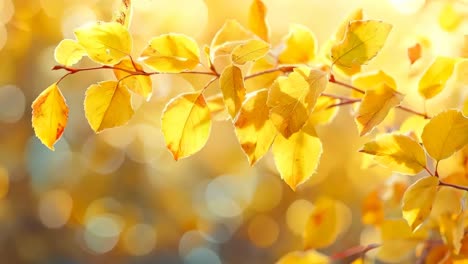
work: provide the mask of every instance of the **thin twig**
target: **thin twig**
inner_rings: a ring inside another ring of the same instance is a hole
[[[283,67],[279,67],[266,70],[262,71],[249,75],[244,78],[244,80],[246,80],[257,77],[263,75],[271,73],[280,71],[284,73],[291,72],[297,67],[294,66],[281,66]]]
[[[447,183],[440,181],[439,182],[439,186],[444,186],[453,188],[461,190],[468,191],[468,187],[454,184]]]
[[[337,260],[341,260],[352,256],[360,254],[363,255],[369,251],[379,247],[382,246],[379,244],[370,244],[366,246],[361,245],[357,246],[347,249],[344,251],[336,253],[330,256],[331,259],[335,261]]]

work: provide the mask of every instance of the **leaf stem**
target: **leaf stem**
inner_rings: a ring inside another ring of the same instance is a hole
[[[295,66],[283,66],[275,68],[274,68],[258,72],[255,73],[244,77],[244,80],[246,80],[257,77],[263,75],[279,71],[285,73],[291,72],[297,67]]]
[[[362,94],[365,94],[365,91],[362,90],[349,84],[336,80],[334,76],[332,75],[330,75],[329,82],[337,84],[346,88],[348,88]],[[414,110],[404,106],[402,106],[401,105],[396,107],[397,108],[404,111],[420,116],[426,119],[430,119],[430,118],[426,113],[422,113]]]
[[[439,181],[439,186],[444,186],[453,188],[461,190],[468,191],[468,187],[467,186],[463,186],[454,184],[447,183],[445,182]]]
[[[377,248],[381,246],[380,244],[370,244],[366,246],[360,245],[352,247],[341,252],[336,253],[330,256],[331,259],[335,261],[340,260],[356,255],[360,254],[359,255],[363,256],[369,251]]]

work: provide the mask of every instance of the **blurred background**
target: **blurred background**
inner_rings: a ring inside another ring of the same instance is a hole
[[[294,192],[281,180],[269,154],[251,169],[242,152],[229,122],[215,122],[208,145],[199,153],[176,163],[165,146],[160,129],[160,114],[166,102],[179,93],[196,89],[191,80],[176,76],[153,76],[153,97],[149,102],[135,101],[138,108],[136,115],[127,126],[108,130],[96,135],[90,129],[83,113],[84,91],[90,84],[114,77],[110,71],[88,72],[73,75],[61,83],[61,89],[70,108],[69,124],[54,153],[48,149],[32,134],[30,104],[41,92],[65,73],[50,70],[54,65],[54,47],[64,38],[74,38],[73,29],[89,21],[110,20],[120,1],[116,0],[0,0],[0,263],[37,263],[60,264],[97,263],[187,263],[191,264],[250,263],[273,263],[288,252],[301,249],[304,225],[318,198],[327,197],[338,200],[350,212],[343,222],[349,227],[332,246],[322,251],[327,254],[335,253],[359,244],[373,242],[373,231],[361,223],[361,208],[364,197],[386,182],[405,179],[383,168],[363,165],[366,161],[357,151],[370,137],[359,139],[349,106],[340,110],[334,122],[316,129],[325,147],[318,173]],[[265,0],[273,44],[279,44],[292,22],[308,26],[315,33],[321,45],[328,40],[345,17],[361,6],[368,18],[379,19],[394,24],[394,29],[382,53],[367,66],[366,70],[383,69],[397,80],[399,90],[407,95],[404,103],[422,111],[423,103],[416,90],[417,78],[436,55],[468,57],[468,1],[418,0]],[[234,18],[246,26],[250,0],[133,0],[134,10],[131,31],[135,40],[134,52],[138,55],[151,37],[168,32],[184,33],[196,39],[201,46],[208,44],[227,18]],[[429,113],[434,114],[448,107],[458,107],[467,95],[467,77],[460,71],[443,94],[426,105]],[[413,66],[408,62],[407,49],[417,43],[423,43],[423,57]],[[408,115],[400,112],[380,126],[381,130],[395,130]],[[444,13],[448,2],[452,6],[452,13]],[[79,66],[94,65],[86,59]]]

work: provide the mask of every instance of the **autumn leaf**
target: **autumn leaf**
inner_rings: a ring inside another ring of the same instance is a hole
[[[379,195],[379,193],[377,190],[370,193],[364,198],[361,211],[362,211],[362,215],[361,220],[363,224],[370,225],[379,225],[383,222],[385,217],[384,212],[384,204],[382,200]]]
[[[326,56],[326,60],[332,63],[331,52],[331,47],[337,43],[341,42],[345,38],[348,27],[350,22],[358,20],[363,20],[363,11],[361,8],[352,12],[346,19],[342,21],[337,30],[334,38],[327,42],[321,50],[325,50]],[[350,68],[351,67],[342,67],[338,65],[335,65],[338,70],[337,71],[338,74],[343,74],[347,76],[351,76],[361,71],[361,65],[354,65]]]
[[[335,40],[337,41],[341,41],[346,37],[346,33],[348,29],[349,24],[353,21],[359,20],[363,20],[363,12],[362,8],[360,8],[355,10],[351,13],[348,16],[339,26],[335,34]]]
[[[238,21],[229,18],[217,32],[214,37],[210,45],[212,56],[220,46],[226,43],[231,42],[239,42],[243,41],[244,42],[250,40],[254,35],[242,26]]]
[[[131,0],[121,0],[120,2],[120,6],[118,11],[114,13],[112,20],[122,25],[127,28],[129,28],[132,18],[132,13],[133,13]]]
[[[439,221],[439,228],[442,238],[447,246],[451,249],[454,254],[458,255],[462,246],[461,242],[464,236],[464,232],[465,222],[464,224],[465,217],[465,213],[461,212],[460,214],[444,214],[440,216]]]
[[[269,117],[269,110],[266,104],[268,95],[268,90],[264,89],[256,92],[249,97],[242,106],[236,121],[235,123],[236,133],[238,139],[244,152],[247,156],[250,164],[252,166],[262,157],[266,154],[272,144],[277,132]]]
[[[80,61],[82,57],[86,55],[86,51],[85,50],[77,41],[69,39],[64,39],[59,43],[54,52],[54,55],[56,62],[66,66],[71,66],[75,64]]]
[[[275,81],[270,89],[267,103],[270,108],[270,117],[274,125],[283,136],[287,138],[301,129],[307,121],[320,94],[326,87],[328,81],[326,73],[318,70],[310,69],[305,67],[303,68],[297,68],[290,74],[287,77],[281,76]]]
[[[438,161],[445,159],[449,157],[468,143],[468,118],[462,115],[462,113],[457,110],[447,110],[432,118],[428,124],[425,127],[422,134],[422,138],[423,144],[426,150],[431,157]]]
[[[36,135],[41,141],[45,145],[50,149],[54,151],[54,145],[59,138],[61,137],[67,124],[69,108],[66,104],[65,99],[56,83],[54,83],[43,91],[32,104],[32,125]]]
[[[166,106],[163,112],[162,121],[162,130],[167,147],[171,152],[175,160],[177,160],[191,155],[200,150],[206,143],[210,134],[211,126],[210,109],[209,109],[203,96],[200,92],[182,94],[172,99]]]
[[[314,60],[317,52],[317,41],[315,36],[313,32],[305,26],[297,24],[290,25],[289,34],[284,38],[285,45],[285,49],[279,54],[279,62],[283,64],[299,64],[303,63],[306,64]]]
[[[363,73],[359,73],[352,76],[351,81],[352,85],[360,89],[365,91],[377,88],[383,84],[384,84],[393,89],[396,90],[397,86],[394,78],[389,75],[381,70],[372,71]],[[362,95],[357,93],[353,93],[353,97],[361,97]]]
[[[421,58],[422,54],[422,47],[420,43],[415,43],[415,44],[407,49],[407,54],[411,65],[413,64]]]
[[[399,93],[387,85],[383,84],[378,88],[366,91],[366,92],[359,107],[357,115],[355,119],[358,126],[360,136],[366,135],[368,133],[372,131],[372,129],[383,121],[391,109],[399,105],[402,99],[403,99],[403,95]]]
[[[374,156],[376,161],[383,166],[388,167],[394,171],[405,174],[414,175],[426,168],[426,158],[424,150],[418,143],[407,136],[396,134],[384,134],[384,135],[377,137],[376,140],[366,143],[360,151]]]
[[[79,44],[85,49],[87,54],[92,60],[105,65],[113,65],[119,62],[124,57],[130,55],[132,47],[132,39],[130,34],[126,28],[117,22],[100,22],[96,23],[88,24],[77,29],[74,32]]]
[[[267,7],[265,5],[262,0],[253,0],[249,10],[248,19],[248,25],[249,29],[262,39],[267,42],[269,41],[269,29],[266,20]]]
[[[412,254],[418,245],[429,237],[429,233],[423,228],[418,229],[417,231],[413,232],[406,221],[400,218],[391,218],[384,220],[380,227],[380,235],[382,244],[377,253],[377,259],[385,263],[403,263],[409,254]]]
[[[421,136],[424,128],[429,121],[429,119],[425,119],[424,117],[417,115],[410,115],[401,125],[399,131],[404,134],[407,134],[411,136],[416,140],[421,143]]]
[[[282,258],[275,263],[277,264],[327,264],[331,263],[331,260],[325,255],[318,252],[314,250],[309,250],[305,251],[296,251],[290,252],[282,257],[280,257]]]
[[[142,51],[141,58],[144,63],[153,69],[160,72],[175,73],[181,72],[185,70],[190,70],[196,67],[200,61],[200,51],[197,43],[191,38],[182,34],[171,33],[158,36],[151,39],[147,47]]]
[[[150,76],[144,75],[132,75],[126,71],[132,71],[136,72],[137,71],[142,72],[143,70],[142,66],[135,62],[133,62],[129,59],[124,59],[115,66],[114,73],[117,79],[120,80],[120,85],[126,86],[130,90],[142,96],[147,100],[151,99],[152,91],[152,81]]]
[[[456,30],[460,24],[463,20],[463,15],[459,13],[452,3],[449,3],[445,4],[441,11],[439,15],[439,23],[440,27],[446,31],[450,32]]]
[[[240,109],[245,97],[246,91],[244,86],[244,82],[242,73],[241,69],[234,65],[232,65],[225,68],[220,77],[220,86],[226,106],[230,115],[234,119]]]
[[[441,92],[445,86],[446,83],[453,73],[456,60],[452,58],[444,57],[437,57],[430,67],[426,71],[422,77],[419,83],[418,90],[421,95],[426,99],[432,98]]]
[[[413,232],[420,228],[422,224],[426,219],[430,215],[433,203],[436,197],[437,192],[439,183],[439,179],[437,177],[429,176],[420,179],[410,186],[406,191],[403,197],[402,208],[403,218],[407,221]]]
[[[309,117],[309,122],[310,122],[314,125],[325,125],[329,123],[334,119],[338,112],[339,107],[330,107],[339,103],[339,99],[324,96],[320,96],[317,100],[313,111],[312,112]]]
[[[132,117],[134,113],[131,103],[131,96],[128,90],[124,86],[120,85],[115,81],[106,81],[94,84],[87,89],[84,104],[86,117],[92,129],[96,132],[100,132],[105,129],[125,125]]]
[[[319,198],[315,204],[312,212],[308,219],[303,235],[304,247],[305,250],[311,249],[324,248],[334,243],[339,235],[348,229],[349,225],[343,225],[343,218],[351,219],[351,214],[348,208],[340,202],[326,198]]]
[[[310,124],[306,124],[300,131],[287,138],[281,135],[282,134],[277,135],[273,143],[272,150],[276,166],[282,178],[294,191],[298,185],[306,181],[316,170],[318,166],[322,152],[322,144],[315,131],[314,127]]]
[[[344,67],[351,68],[355,66],[363,65],[375,57],[384,45],[391,30],[392,26],[381,21],[371,20],[359,20],[357,21],[351,21],[348,26],[344,39],[333,46],[331,55],[334,64]]]
[[[250,61],[254,61],[260,59],[268,53],[270,49],[270,45],[265,42],[260,40],[252,39],[245,43],[240,45],[233,49],[232,54],[232,60],[234,63],[242,65]]]

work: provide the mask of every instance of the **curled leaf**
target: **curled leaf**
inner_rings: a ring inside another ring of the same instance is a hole
[[[236,121],[235,124],[236,134],[239,141],[244,152],[247,156],[251,165],[255,164],[260,158],[264,156],[269,149],[277,133],[277,132],[273,124],[269,118],[269,110],[266,104],[268,95],[268,91],[264,89],[256,92],[249,97],[242,106]]]
[[[383,83],[379,88],[371,90],[366,91],[359,108],[357,115],[355,119],[358,126],[360,136],[366,135],[368,133],[376,126],[382,122],[385,118],[391,109],[399,105],[402,99],[403,99],[403,95],[399,93],[387,85]]]
[[[241,69],[234,65],[232,65],[225,68],[220,77],[220,86],[226,106],[230,115],[234,119],[238,112],[244,100],[246,92],[242,73]]]
[[[265,5],[262,0],[253,0],[249,10],[248,19],[248,23],[249,29],[262,39],[268,42],[269,38],[269,29],[266,20],[267,7]]]

